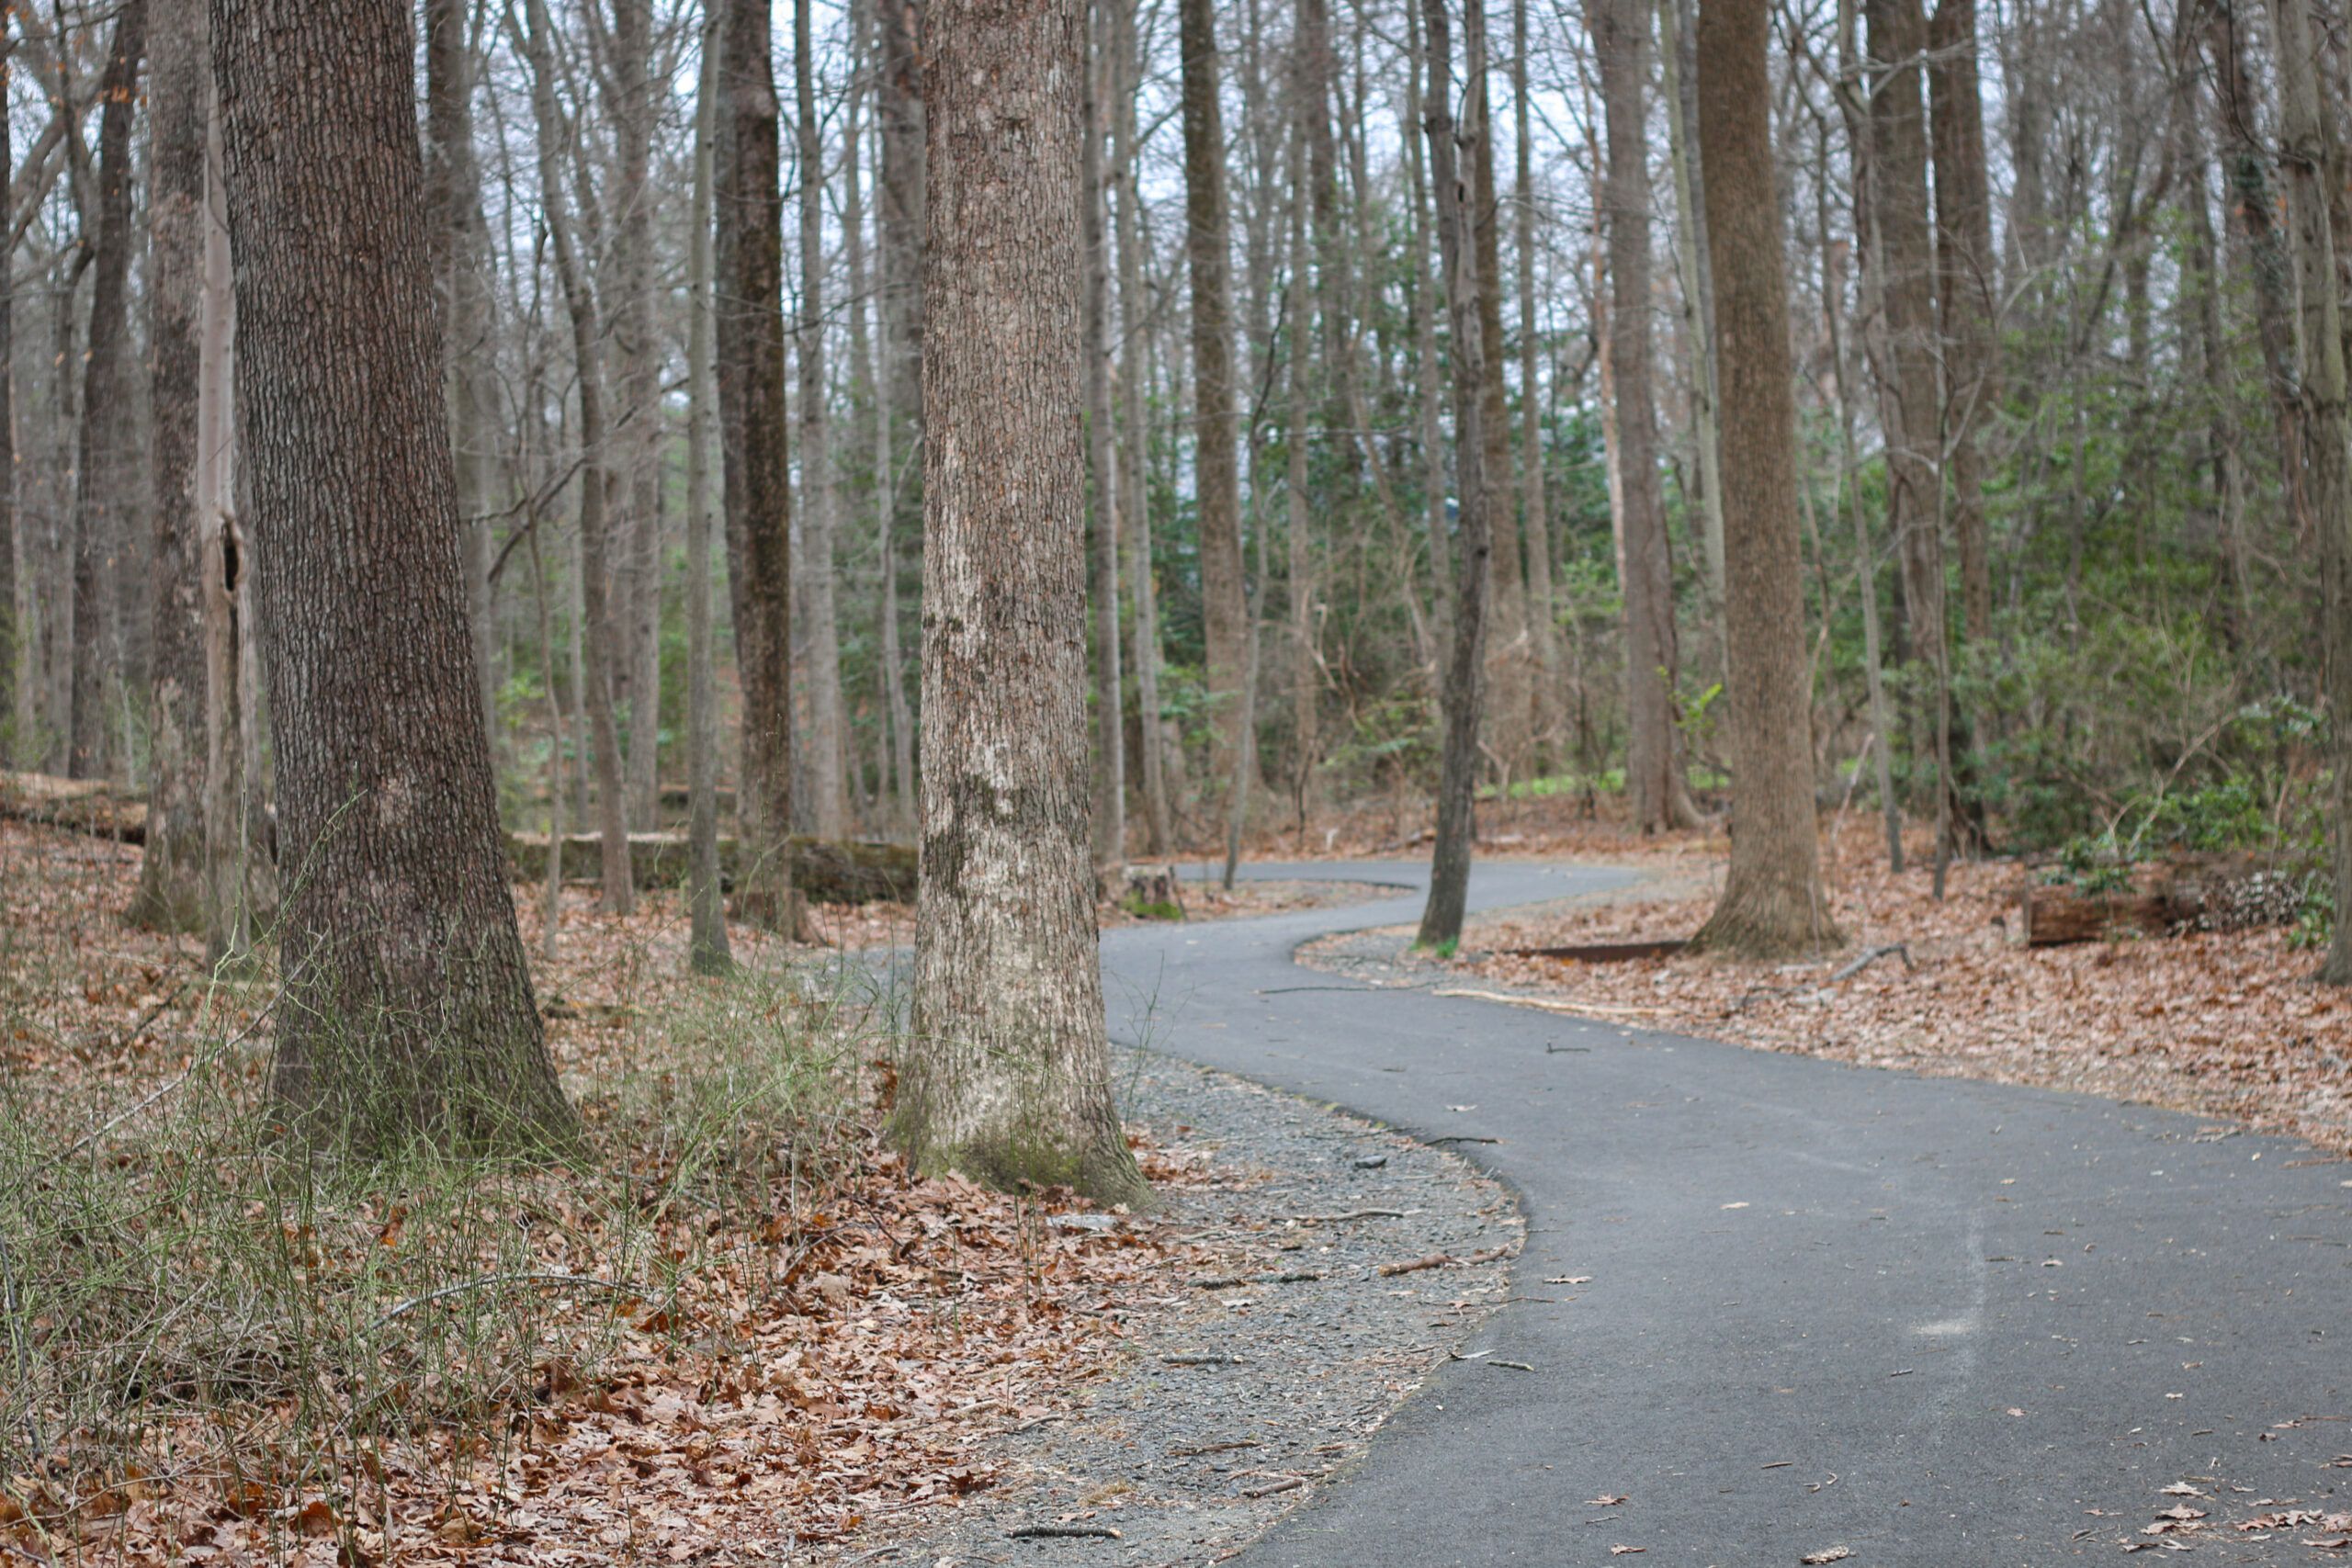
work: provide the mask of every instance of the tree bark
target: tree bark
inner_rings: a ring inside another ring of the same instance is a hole
[[[826,369],[823,221],[823,152],[815,95],[811,0],[796,0],[794,14],[796,106],[800,192],[798,207],[801,274],[801,323],[797,337],[803,492],[799,524],[806,559],[797,576],[808,612],[806,683],[808,708],[807,778],[811,795],[807,820],[815,837],[831,840],[844,835],[846,816],[842,747],[840,653],[834,590],[834,531],[837,502]]]
[[[17,500],[14,378],[14,293],[17,244],[12,222],[6,236],[0,236],[0,766],[14,767],[22,750],[25,713],[20,711],[22,656],[17,613],[19,592],[19,522]],[[15,168],[10,116],[0,112],[0,172]],[[0,87],[8,81],[6,64],[0,62]],[[0,17],[0,40],[5,39],[6,20]]]
[[[1087,457],[1091,495],[1089,595],[1093,617],[1096,729],[1091,852],[1097,864],[1114,864],[1125,859],[1123,677],[1120,654],[1119,570],[1123,511],[1114,446],[1108,318],[1111,263],[1102,143],[1108,128],[1105,81],[1109,51],[1096,48],[1101,14],[1091,5],[1084,7],[1086,39],[1081,203],[1085,271],[1083,346],[1086,363]]]
[[[1553,581],[1544,406],[1540,389],[1535,245],[1537,206],[1533,177],[1528,54],[1527,0],[1512,0],[1516,222],[1521,418],[1521,492],[1524,513],[1527,622],[1533,647],[1536,683],[1532,711],[1537,767],[1547,771],[1561,764],[1565,725],[1559,639]]]
[[[611,438],[616,494],[624,512],[613,532],[617,546],[613,674],[617,695],[626,697],[629,730],[624,799],[628,820],[648,829],[657,826],[661,717],[662,457],[665,434],[662,384],[664,347],[656,321],[653,142],[658,118],[670,96],[654,85],[651,0],[613,0],[607,80],[613,142],[610,206],[615,215],[610,255],[614,280],[610,299],[616,412]]]
[[[1704,227],[1697,193],[1702,186],[1690,141],[1694,107],[1685,102],[1687,91],[1695,104],[1695,85],[1683,81],[1684,26],[1678,0],[1662,0],[1659,9],[1661,37],[1668,46],[1661,51],[1663,90],[1668,114],[1669,151],[1676,214],[1675,251],[1685,333],[1691,354],[1690,398],[1698,468],[1707,601],[1713,615],[1719,616],[1724,592],[1724,550],[1718,412],[1718,374],[1713,358],[1710,287],[1702,241]]]
[[[431,284],[413,72],[415,39],[409,6],[391,0],[217,0],[211,12],[243,345],[239,375],[279,800],[279,847],[294,878],[281,946],[286,1000],[278,1017],[274,1089],[305,1134],[379,1152],[423,1140],[447,1147],[517,1149],[571,1140],[578,1128],[548,1058],[507,884],[457,548],[456,492]]]
[[[689,675],[688,720],[689,787],[688,968],[698,975],[726,974],[733,968],[722,897],[718,845],[716,770],[718,742],[711,591],[713,507],[709,464],[717,432],[714,337],[713,186],[718,113],[719,32],[728,0],[706,0],[695,113],[689,269],[686,592]]]
[[[738,803],[747,837],[759,845],[737,904],[744,917],[790,933],[795,921],[788,860],[792,818],[789,509],[786,464],[778,99],[774,85],[768,7],[758,0],[732,0],[720,39],[720,128],[715,198],[719,403],[731,575],[738,581],[735,637],[743,694],[742,782]]]
[[[1442,739],[1430,887],[1416,939],[1421,947],[1448,950],[1460,940],[1475,837],[1475,791],[1484,681],[1491,542],[1487,510],[1482,394],[1485,383],[1484,347],[1469,183],[1456,164],[1457,141],[1469,141],[1453,119],[1450,26],[1444,0],[1424,0],[1427,83],[1422,103],[1448,313],[1454,400],[1453,452],[1459,548],[1452,648],[1441,695]],[[1473,142],[1462,150],[1468,160],[1480,155]]]
[[[1938,258],[1937,287],[1943,324],[1947,409],[1942,435],[1951,453],[1951,529],[1960,559],[1962,636],[1970,644],[1990,638],[1992,608],[1989,536],[1983,490],[1984,465],[1977,433],[1998,396],[1997,288],[1979,78],[1976,0],[1939,0],[1928,26]]]
[[[1716,243],[1715,312],[1724,446],[1727,693],[1734,765],[1730,864],[1718,905],[1690,946],[1759,957],[1781,957],[1840,942],[1824,897],[1818,870],[1795,464],[1796,442],[1787,289],[1771,139],[1769,0],[1705,0],[1698,29],[1699,124],[1709,231]]]
[[[1180,0],[1180,39],[1194,404],[1196,512],[1211,734],[1210,778],[1230,777],[1240,732],[1247,629],[1233,378],[1228,209],[1217,49],[1211,0]]]
[[[1082,7],[1078,0],[934,0],[925,79],[932,192],[924,378],[927,408],[922,819],[914,1010],[894,1130],[918,1171],[959,1170],[998,1185],[1069,1183],[1102,1203],[1149,1201],[1111,1097],[1087,831],[1082,442],[1072,411],[1081,405],[1080,234]]]
[[[1593,0],[1589,12],[1607,127],[1606,169],[1600,203],[1606,214],[1611,286],[1609,366],[1612,377],[1622,547],[1621,572],[1625,621],[1628,727],[1628,796],[1634,826],[1645,835],[1682,825],[1688,809],[1675,743],[1673,685],[1678,662],[1675,614],[1663,495],[1656,457],[1656,416],[1652,392],[1650,194],[1644,97],[1649,9],[1638,0]]]
[[[140,926],[169,931],[202,930],[204,922],[207,667],[204,634],[204,576],[196,481],[209,69],[205,0],[149,0],[153,8],[150,87],[151,253],[149,277],[154,610],[151,667],[151,750],[147,842],[129,919]]]
[[[117,17],[107,67],[98,87],[101,104],[92,291],[85,372],[74,558],[74,650],[69,777],[104,777],[109,763],[107,699],[114,678],[120,674],[119,625],[130,572],[122,553],[133,511],[129,313],[133,169],[130,141],[147,24],[147,0],[128,0]]]
[[[1507,355],[1502,326],[1502,278],[1499,258],[1501,215],[1497,191],[1485,0],[1463,0],[1464,99],[1463,155],[1470,189],[1470,215],[1476,268],[1482,372],[1480,421],[1487,525],[1492,536],[1485,641],[1487,661],[1487,690],[1481,701],[1481,739],[1512,777],[1525,774],[1532,726],[1532,651],[1526,627],[1525,585],[1511,458],[1511,435],[1504,376]]]
[[[619,640],[612,607],[606,504],[611,489],[605,405],[604,331],[571,221],[560,175],[566,128],[557,97],[549,19],[544,0],[527,0],[527,35],[517,29],[517,43],[530,68],[543,211],[571,322],[579,409],[581,454],[579,522],[584,641],[582,684],[595,773],[596,802],[603,841],[602,906],[609,914],[633,914],[637,893],[630,868],[621,750],[616,718],[613,672],[618,662]]]

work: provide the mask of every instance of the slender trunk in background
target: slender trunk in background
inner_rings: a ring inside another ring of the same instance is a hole
[[[871,356],[865,198],[863,168],[872,6],[869,0],[851,0],[851,31],[842,134],[841,226],[847,275],[848,376],[854,434],[842,437],[843,450],[855,450],[866,432],[854,427],[857,417],[871,421],[871,430],[880,432],[884,417]],[[879,722],[873,728],[875,770],[870,792],[845,710],[841,722],[846,767],[854,782],[863,834],[875,837],[895,826],[898,795],[890,751],[892,731],[885,701]],[[838,475],[834,508],[837,540],[854,513]],[[887,514],[888,478],[878,466],[870,481],[877,515]],[[837,643],[840,604],[836,595]]]
[[[22,737],[26,715],[19,711],[19,697],[25,687],[19,679],[20,653],[18,631],[18,520],[16,490],[13,312],[16,246],[12,226],[0,239],[0,767],[13,768],[24,748]],[[13,139],[9,117],[0,112],[0,172],[14,170]],[[5,53],[0,53],[0,101],[4,101],[12,74]],[[0,42],[5,42],[6,17],[0,16]]]
[[[1419,4],[1406,6],[1408,28],[1408,73],[1404,125],[1400,128],[1411,198],[1408,281],[1413,310],[1414,359],[1426,512],[1425,525],[1432,587],[1433,649],[1428,672],[1432,682],[1443,680],[1435,651],[1452,648],[1453,574],[1446,500],[1450,486],[1442,420],[1442,400],[1438,348],[1438,321],[1443,307],[1441,284],[1432,278],[1430,267],[1430,247],[1436,240],[1436,217],[1421,153],[1423,107],[1420,89],[1426,67]]]
[[[209,70],[205,0],[151,0],[149,351],[152,381],[153,567],[154,577],[147,842],[138,887],[127,917],[135,924],[167,931],[202,930],[204,914],[207,677],[200,522],[196,485]]]
[[[797,344],[801,402],[802,506],[799,520],[805,559],[796,576],[808,612],[806,683],[808,709],[807,777],[811,795],[807,820],[817,838],[831,842],[846,832],[840,654],[834,588],[834,522],[837,505],[825,354],[823,189],[823,149],[816,103],[810,0],[796,0],[794,14],[795,76],[800,189],[798,207],[802,301]]]
[[[203,805],[206,855],[204,926],[208,966],[244,969],[252,961],[251,924],[257,914],[274,914],[275,886],[268,850],[254,828],[263,821],[258,766],[249,766],[248,730],[256,728],[250,709],[258,682],[244,673],[256,660],[251,604],[250,553],[241,548],[236,512],[235,303],[222,168],[221,129],[208,51],[205,85],[204,164],[195,427],[192,445],[191,504],[198,539],[205,685],[206,795]]]
[[[900,457],[899,468],[884,494],[893,509],[885,537],[899,541],[922,529],[924,412],[922,370],[927,315],[927,108],[922,77],[928,0],[876,0],[879,49],[876,106],[880,149],[877,208],[884,361],[881,389],[896,434],[885,436]],[[913,826],[913,784],[909,781],[907,818]],[[913,740],[902,731],[902,750],[910,759]],[[904,670],[894,661],[895,678],[903,682]]]
[[[1525,585],[1511,458],[1511,434],[1504,375],[1508,356],[1502,325],[1502,279],[1499,257],[1501,214],[1498,199],[1485,0],[1462,0],[1464,70],[1462,154],[1470,191],[1468,210],[1477,277],[1482,380],[1480,386],[1486,521],[1493,538],[1489,563],[1487,690],[1482,698],[1480,739],[1514,779],[1526,773],[1532,731],[1532,661],[1526,624]]]
[[[1629,799],[1634,825],[1645,835],[1680,826],[1691,819],[1675,744],[1674,682],[1678,658],[1664,502],[1656,454],[1656,419],[1652,391],[1650,199],[1644,97],[1650,15],[1643,0],[1592,0],[1589,13],[1607,125],[1606,171],[1600,205],[1606,215],[1611,294],[1609,340],[1622,538],[1621,582],[1625,619]]]
[[[473,141],[471,52],[468,45],[466,7],[458,0],[426,0],[423,14],[426,90],[424,150],[426,189],[432,224],[430,242],[445,341],[447,391],[454,446],[460,525],[460,555],[466,570],[470,626],[485,725],[495,750],[498,735],[496,649],[490,570],[496,445],[491,337],[493,310],[492,274]]]
[[[1512,0],[1515,190],[1521,419],[1521,491],[1524,513],[1527,616],[1535,658],[1536,684],[1532,709],[1537,768],[1548,773],[1562,765],[1565,726],[1559,640],[1552,573],[1552,547],[1545,471],[1544,400],[1541,397],[1535,274],[1536,196],[1534,191],[1528,61],[1527,0]]]
[[[611,257],[616,290],[611,305],[615,400],[611,464],[627,511],[614,533],[621,550],[616,575],[616,685],[627,698],[629,728],[625,798],[628,820],[648,830],[659,827],[660,632],[662,586],[662,457],[665,439],[662,379],[664,348],[655,310],[652,148],[659,115],[668,99],[667,89],[657,90],[652,74],[653,35],[651,0],[613,0],[607,91],[613,138],[610,203],[615,216]]]
[[[555,1153],[580,1132],[548,1058],[512,903],[469,637],[416,121],[413,20],[401,0],[216,0],[211,12],[240,321],[239,391],[266,652],[280,849],[294,874],[282,944],[285,1004],[277,1015],[273,1089],[301,1134],[373,1156],[429,1145],[458,1151]]]
[[[779,107],[773,76],[769,7],[761,0],[730,0],[719,41],[720,130],[717,140],[715,282],[718,394],[731,579],[740,581],[735,635],[744,705],[739,812],[743,844],[737,908],[741,916],[790,935],[797,921],[789,863],[792,802],[790,682],[790,576],[783,315]]]
[[[2346,368],[2336,258],[2329,210],[2327,145],[2313,55],[2314,29],[2305,0],[2270,0],[2278,45],[2280,159],[2296,281],[2301,303],[2300,400],[2306,433],[2307,502],[2319,536],[2327,704],[2334,740],[2333,822],[2335,922],[2331,943],[2315,978],[2327,985],[2352,986],[2352,474],[2347,474],[2348,442]]]
[[[1678,0],[1661,0],[1659,10],[1664,96],[1668,112],[1669,156],[1676,209],[1675,251],[1685,333],[1691,354],[1690,402],[1700,479],[1702,538],[1708,602],[1719,626],[1724,591],[1724,548],[1718,411],[1718,376],[1710,328],[1712,310],[1701,243],[1704,226],[1697,195],[1697,172],[1690,141],[1691,126],[1683,73],[1684,26]]]
[[[695,974],[725,974],[732,968],[718,855],[716,769],[718,740],[711,592],[713,505],[709,462],[717,434],[714,339],[713,196],[719,27],[728,0],[707,0],[696,98],[689,257],[687,517],[685,529],[688,660],[689,865],[687,897],[690,919],[688,968]]]
[[[1157,861],[1170,855],[1173,837],[1164,750],[1159,680],[1160,657],[1148,499],[1149,425],[1148,422],[1142,241],[1136,107],[1140,72],[1134,0],[1104,0],[1112,8],[1116,83],[1113,91],[1119,268],[1124,512],[1132,556],[1134,618],[1132,645],[1137,687],[1140,750],[1148,853]]]
[[[597,305],[585,276],[561,183],[562,152],[569,130],[557,99],[549,21],[544,0],[527,0],[527,35],[508,17],[531,73],[542,209],[571,327],[580,424],[579,525],[583,630],[582,690],[594,769],[601,844],[603,908],[625,916],[636,908],[620,748],[614,707],[613,679],[617,640],[611,604],[606,502],[610,486],[605,403],[604,333]]]
[[[1291,662],[1292,746],[1290,784],[1301,837],[1315,808],[1314,777],[1319,758],[1318,713],[1321,666],[1317,625],[1313,509],[1310,494],[1307,432],[1310,387],[1307,367],[1308,326],[1313,314],[1308,227],[1312,165],[1305,156],[1314,100],[1302,89],[1295,109],[1289,201],[1289,334],[1285,361],[1286,556]]]
[[[1110,261],[1102,145],[1106,130],[1105,75],[1110,51],[1096,48],[1102,11],[1084,5],[1086,48],[1082,127],[1082,243],[1084,247],[1083,351],[1086,360],[1087,451],[1091,497],[1089,592],[1093,619],[1096,729],[1092,830],[1092,855],[1098,866],[1125,861],[1125,759],[1118,582],[1121,509],[1114,446],[1108,312]]]
[[[121,675],[118,617],[131,592],[132,571],[123,550],[133,513],[133,412],[128,381],[130,353],[129,299],[133,181],[131,135],[147,24],[147,0],[129,0],[117,16],[108,60],[99,88],[101,109],[97,175],[97,220],[82,411],[82,437],[74,514],[73,675],[69,777],[103,777],[108,766],[107,703],[113,678]]]
[[[565,769],[566,734],[560,702],[555,699],[550,682],[548,837],[548,852],[542,884],[540,953],[543,962],[550,965],[559,961],[560,949],[560,911],[565,838]],[[536,514],[525,519],[530,531],[528,542],[542,657],[548,671],[554,670],[555,648],[551,600]]]
[[[1733,761],[1731,858],[1720,900],[1690,946],[1765,959],[1811,953],[1843,941],[1831,920],[1819,875],[1810,728],[1810,671],[1805,649],[1789,307],[1772,138],[1770,46],[1770,0],[1705,0],[1698,24],[1699,125],[1710,232],[1717,243],[1715,315],[1725,456],[1726,689]]]
[[[1475,832],[1475,789],[1485,667],[1486,615],[1492,537],[1487,525],[1482,402],[1485,373],[1470,190],[1456,164],[1457,127],[1453,113],[1452,48],[1445,0],[1425,0],[1427,88],[1422,102],[1448,315],[1454,400],[1453,458],[1460,545],[1451,651],[1441,696],[1443,733],[1430,893],[1416,937],[1417,946],[1449,950],[1460,940]],[[1482,155],[1472,142],[1462,149],[1469,160]]]
[[[918,1173],[958,1170],[1002,1188],[1069,1183],[1101,1204],[1150,1202],[1112,1100],[1087,831],[1082,435],[1071,412],[1081,405],[1081,79],[1087,57],[1081,0],[1041,0],[1022,8],[935,0],[924,82],[930,109],[931,256],[924,379],[927,404],[924,684],[921,857],[913,1005],[893,1131]]]
[[[1209,777],[1229,777],[1239,738],[1246,630],[1232,341],[1227,186],[1213,0],[1179,0],[1182,113],[1194,403],[1196,509],[1206,668],[1205,682],[1212,737]]]
[[[2198,88],[2202,65],[2192,39],[2181,35],[2177,51],[2175,111],[2186,170],[2184,211],[2187,221],[2188,243],[2183,286],[2193,294],[2194,328],[2211,423],[2206,457],[2211,466],[2213,500],[2232,593],[2230,621],[2224,636],[2234,652],[2250,647],[2256,636],[2251,554],[2247,542],[2245,446],[2222,312],[2223,269],[2207,192],[2208,150]]]
[[[1990,638],[1992,605],[1988,526],[1983,493],[1984,465],[1977,433],[1998,396],[1996,276],[1979,76],[1976,0],[1939,0],[1928,26],[1938,296],[1943,324],[1946,397],[1943,439],[1951,453],[1951,529],[1960,559],[1962,638],[1972,645]]]

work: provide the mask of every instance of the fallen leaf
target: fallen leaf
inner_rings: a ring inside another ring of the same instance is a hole
[[[1825,1564],[1844,1560],[1853,1555],[1851,1550],[1843,1546],[1836,1546],[1802,1556],[1799,1560],[1801,1563],[1810,1565]]]
[[[1546,1278],[1542,1282],[1553,1285],[1578,1285],[1590,1282],[1593,1277],[1588,1276],[1563,1276]],[[2337,1462],[2352,1465],[2352,1456]]]
[[[1719,1207],[1726,1211],[1743,1209],[1751,1206],[1749,1202],[1744,1201],[1723,1204]]]
[[[1642,1547],[1620,1544],[1612,1544],[1610,1549],[1611,1555],[1635,1554],[1645,1552],[1646,1549]]]
[[[1620,1505],[1628,1501],[1628,1495],[1604,1495],[1593,1499],[1587,1500],[1587,1506],[1607,1506]]]
[[[2013,1417],[2022,1417],[2025,1413],[2021,1407],[2008,1407],[2007,1413]]]
[[[2163,1495],[2202,1496],[2207,1495],[2185,1481],[2174,1483],[2160,1489]]]

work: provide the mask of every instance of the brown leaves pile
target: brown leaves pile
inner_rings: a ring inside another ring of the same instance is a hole
[[[1945,901],[1932,900],[1926,852],[1899,878],[1887,871],[1882,848],[1849,831],[1826,866],[1831,914],[1852,945],[1816,963],[1775,965],[1697,957],[1596,964],[1510,955],[1498,950],[1687,938],[1713,909],[1715,886],[1686,885],[1679,896],[1537,919],[1473,921],[1458,970],[1590,1011],[1597,1020],[1932,1074],[2064,1089],[2226,1117],[2352,1153],[2352,995],[2310,982],[2317,954],[2293,950],[2280,929],[2120,940],[2032,950],[2018,944],[2016,897],[2028,874],[2013,863],[1954,863]],[[1904,942],[1911,962],[1891,953],[1834,987],[1827,976],[1866,947]],[[1688,867],[1690,845],[1678,845],[1656,856],[1668,867]],[[1719,877],[1725,844],[1704,846]],[[1638,862],[1643,852],[1630,844],[1610,859]]]

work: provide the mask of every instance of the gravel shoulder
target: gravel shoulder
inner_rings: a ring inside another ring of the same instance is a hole
[[[1131,1136],[1169,1204],[1158,1220],[1184,1248],[1169,1275],[1102,1303],[1125,1342],[1105,1371],[1069,1392],[1071,1413],[1030,1422],[986,1440],[975,1457],[1002,1473],[994,1486],[898,1523],[884,1518],[855,1540],[791,1551],[787,1562],[922,1563],[1207,1564],[1229,1556],[1323,1488],[1345,1485],[1369,1438],[1504,1301],[1524,1227],[1511,1195],[1455,1156],[1318,1103],[1153,1053],[1129,1055],[1121,1095]],[[1380,1268],[1442,1256],[1453,1261],[1387,1275]],[[1014,1535],[1023,1529],[1108,1534]]]

